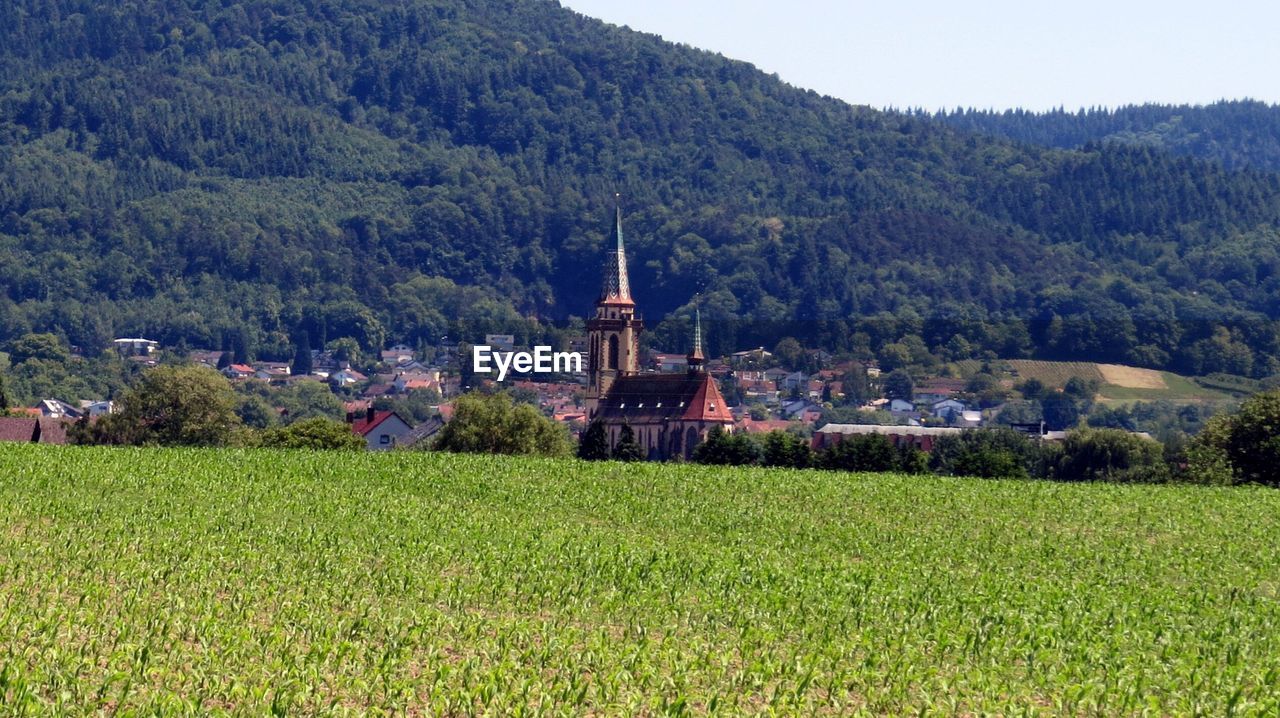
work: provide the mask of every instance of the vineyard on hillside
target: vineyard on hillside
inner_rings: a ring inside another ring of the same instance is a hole
[[[0,714],[354,715],[575,714],[608,715],[766,714],[1275,715],[1280,711],[1280,491],[1179,486],[1083,485],[645,464],[631,465],[457,455],[81,448],[5,445],[0,460]]]

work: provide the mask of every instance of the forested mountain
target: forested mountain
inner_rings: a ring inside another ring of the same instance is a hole
[[[545,0],[201,0],[144,1],[16,0],[0,7],[0,339],[50,329],[92,353],[114,334],[137,334],[190,346],[248,345],[260,356],[287,358],[299,334],[318,342],[351,335],[370,348],[390,339],[422,343],[521,320],[586,314],[595,295],[614,191],[624,195],[633,288],[650,323],[681,309],[701,290],[703,315],[726,320],[860,320],[853,328],[821,322],[755,325],[713,333],[713,350],[769,339],[770,327],[839,349],[893,341],[905,334],[962,348],[1262,375],[1278,372],[1280,339],[1268,319],[1280,314],[1280,175],[1173,154],[1150,144],[1095,143],[1082,150],[1059,150],[959,131],[927,118],[856,107],[789,86],[749,65],[586,18]]]
[[[1115,108],[1092,108],[1069,112],[1062,109],[1041,113],[1022,110],[984,111],[965,109],[926,115],[962,129],[997,135],[1029,143],[1065,149],[1081,148],[1090,143],[1113,142],[1163,149],[1175,154],[1213,160],[1230,169],[1252,168],[1280,172],[1280,106],[1254,101],[1219,101],[1205,106],[1145,104]]]

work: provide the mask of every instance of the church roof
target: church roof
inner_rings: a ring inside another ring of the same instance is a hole
[[[605,396],[601,399],[597,415],[602,420],[613,422],[627,421],[634,424],[658,422],[664,420],[706,421],[732,423],[733,418],[713,378],[701,372],[677,374],[642,374],[623,376],[616,379]]]

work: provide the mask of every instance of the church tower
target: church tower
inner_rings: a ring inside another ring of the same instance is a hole
[[[589,420],[595,417],[600,402],[618,377],[639,374],[639,335],[643,327],[643,321],[635,315],[635,304],[630,294],[624,246],[620,203],[615,208],[616,247],[608,251],[604,265],[601,294],[596,302],[594,316],[587,322],[589,361],[586,401]]]

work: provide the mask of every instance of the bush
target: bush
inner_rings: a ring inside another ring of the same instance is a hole
[[[703,464],[739,466],[760,464],[763,459],[763,452],[759,444],[751,437],[744,433],[730,434],[719,426],[715,426],[708,433],[706,440],[696,446],[692,455],[692,460]]]
[[[1213,417],[1187,448],[1188,472],[1190,479],[1204,483],[1236,484],[1255,483],[1280,487],[1280,392],[1269,392],[1256,395],[1246,400],[1236,414]]]
[[[349,425],[323,418],[317,417],[296,422],[286,427],[268,429],[259,435],[258,444],[262,447],[323,450],[349,450],[356,451],[365,449],[367,445],[366,441],[352,431]]]
[[[889,438],[881,434],[856,434],[847,436],[837,443],[823,451],[818,457],[817,462],[819,467],[832,470],[877,472],[893,471],[899,467],[898,453]]]
[[[146,372],[137,386],[121,397],[119,413],[106,416],[94,423],[77,426],[72,433],[74,443],[157,445],[218,446],[234,443],[240,437],[241,421],[235,412],[237,398],[230,384],[222,375],[210,368],[198,366],[162,366]]]
[[[806,468],[812,464],[813,456],[808,442],[790,433],[783,431],[772,431],[765,436],[763,444],[763,465],[771,467]]]
[[[529,454],[549,456],[569,456],[573,451],[567,428],[542,415],[535,407],[525,404],[515,405],[507,393],[498,393],[487,396],[473,393],[458,398],[454,405],[454,417],[442,428],[432,448],[452,452],[510,454]]]
[[[1052,478],[1067,481],[1103,481],[1132,483],[1139,482],[1161,482],[1170,480],[1170,472],[1163,456],[1163,446],[1158,442],[1123,431],[1110,429],[1086,429],[1070,432],[1067,436],[1052,471]]]
[[[967,430],[955,435],[940,436],[935,443],[930,459],[930,467],[938,474],[960,476],[973,476],[987,478],[1026,478],[1037,474],[1040,448],[1036,442],[1019,432],[1008,427]]]

